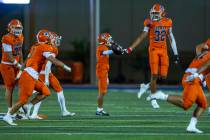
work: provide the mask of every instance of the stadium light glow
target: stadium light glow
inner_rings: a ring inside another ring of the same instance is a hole
[[[29,4],[30,2],[30,0],[1,0],[2,3],[7,4]]]

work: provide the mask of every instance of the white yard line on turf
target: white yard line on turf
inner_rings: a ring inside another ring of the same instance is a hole
[[[150,119],[144,120],[140,119],[136,120],[132,119],[133,120],[116,119],[118,120],[112,119],[103,119],[103,117],[100,121],[100,118],[94,118],[90,119],[73,119],[65,120],[67,119],[63,120],[62,119],[54,120],[19,120],[16,122],[29,122],[29,121],[33,123],[37,122],[41,123],[42,122],[61,122],[59,123],[68,122],[113,122],[111,121],[118,122],[150,122],[165,123],[187,123],[190,121],[186,120],[187,121],[183,120],[154,120],[156,119],[148,120]],[[199,120],[199,123],[210,123],[210,120]]]
[[[19,126],[21,125],[14,127],[12,128],[183,128],[187,127],[185,125],[181,126],[168,126],[160,125],[156,126],[156,125],[153,126],[149,125],[151,126],[139,125],[125,125],[109,126],[94,126],[96,125],[92,126],[83,125],[81,126],[62,126],[64,125],[60,126],[49,126],[51,125],[47,126]],[[206,126],[200,125],[199,127],[205,128],[209,128],[209,127],[207,124]],[[11,126],[0,126],[3,128],[11,128]]]
[[[197,134],[191,133],[143,133],[145,132],[141,133],[140,132],[138,133],[126,133],[128,132],[124,133],[111,133],[103,132],[105,133],[97,132],[99,133],[92,132],[94,133],[90,132],[92,133],[89,132],[85,133],[58,133],[51,132],[53,133],[26,133],[23,132],[19,133],[1,133],[1,135],[71,135],[69,136],[74,135],[103,135],[101,136],[106,135],[114,135],[112,136],[116,135],[133,136],[143,136],[141,135],[148,136],[192,136],[190,135],[197,136],[210,136],[210,133]]]

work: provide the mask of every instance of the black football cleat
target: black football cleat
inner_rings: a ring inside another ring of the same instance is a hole
[[[103,111],[96,111],[96,115],[101,116],[109,116],[109,113],[106,112],[102,110]]]

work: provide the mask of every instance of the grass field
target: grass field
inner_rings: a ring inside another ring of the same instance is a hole
[[[136,96],[135,91],[123,90],[110,90],[105,99],[105,103],[104,108],[112,115],[109,117],[101,117],[95,116],[96,104],[97,91],[93,89],[94,90],[66,90],[64,91],[67,103],[67,106],[69,110],[76,113],[76,116],[72,117],[66,117],[64,118],[60,117],[60,109],[57,101],[57,97],[55,93],[52,93],[51,97],[44,101],[41,107],[40,114],[46,114],[50,117],[46,120],[22,120],[16,121],[19,125],[15,127],[8,126],[4,121],[0,121],[0,140],[6,139],[9,140],[37,140],[41,139],[46,140],[65,140],[69,139],[84,140],[112,140],[116,139],[125,140],[142,140],[140,139],[149,140],[158,140],[162,139],[169,140],[184,140],[188,139],[193,140],[210,140],[210,116],[208,116],[206,111],[199,121],[198,127],[206,133],[202,134],[194,134],[186,133],[185,130],[191,116],[192,109],[186,112],[167,103],[159,101],[161,108],[157,110],[151,108],[150,102],[145,101],[146,94],[140,101]],[[5,103],[3,95],[3,89],[1,89],[0,104],[0,112],[6,112]],[[171,94],[181,94],[180,91],[164,91]]]

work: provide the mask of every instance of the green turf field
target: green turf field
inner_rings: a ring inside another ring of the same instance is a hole
[[[192,110],[185,112],[182,110],[164,102],[159,101],[161,108],[158,110],[151,109],[150,102],[145,101],[146,95],[140,100],[137,97],[134,91],[122,90],[110,90],[105,99],[105,104],[104,108],[112,115],[109,117],[101,117],[95,116],[97,91],[95,90],[65,90],[64,92],[69,110],[76,113],[76,116],[64,118],[60,117],[60,109],[57,101],[57,97],[55,93],[52,93],[51,97],[44,101],[41,107],[40,114],[46,114],[49,116],[48,120],[25,120],[15,121],[19,125],[15,127],[8,126],[4,121],[0,121],[0,140],[13,140],[37,140],[41,139],[46,140],[69,140],[73,139],[80,140],[112,140],[116,139],[125,140],[139,140],[143,139],[150,140],[158,140],[162,139],[169,140],[184,140],[188,139],[193,140],[210,140],[210,116],[208,116],[206,111],[199,121],[198,127],[206,133],[202,134],[191,134],[184,132],[191,116]],[[0,105],[0,112],[6,112],[4,97],[3,96],[3,91],[1,88]],[[180,94],[180,91],[164,91],[174,94]]]

